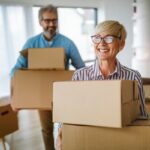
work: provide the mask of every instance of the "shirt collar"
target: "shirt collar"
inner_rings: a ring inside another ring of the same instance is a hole
[[[94,78],[97,79],[100,77],[102,78],[103,76],[101,71],[99,67],[99,63],[97,58],[95,61],[94,68]],[[110,74],[110,76],[114,74],[118,74],[119,77],[121,73],[121,65],[119,61],[118,60],[117,58],[116,60],[116,64],[117,62],[116,67],[116,68],[114,72]]]

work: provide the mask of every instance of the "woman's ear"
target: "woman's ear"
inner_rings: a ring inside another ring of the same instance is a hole
[[[119,51],[120,51],[124,48],[125,44],[125,40],[121,40],[120,43]]]

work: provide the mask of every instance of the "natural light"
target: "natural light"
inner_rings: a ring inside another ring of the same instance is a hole
[[[14,65],[19,55],[19,51],[21,50],[23,45],[27,39],[28,38],[41,32],[42,31],[39,25],[38,20],[38,11],[39,7],[19,6],[13,6],[1,5],[0,8],[0,19],[2,20],[0,23],[0,32],[1,36],[0,38],[1,42],[0,49],[0,69],[1,67],[0,74],[0,97],[5,96],[10,94],[10,79],[9,74],[11,69]],[[82,57],[84,61],[86,61],[93,60],[95,57],[93,52],[92,45],[90,37],[92,35],[95,25],[96,20],[95,19],[95,9],[93,8],[89,9],[81,8],[60,8],[58,9],[59,21],[59,32],[67,36],[73,40],[77,46]]]

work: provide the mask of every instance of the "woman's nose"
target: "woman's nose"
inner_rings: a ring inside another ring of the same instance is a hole
[[[97,48],[98,47],[106,45],[106,43],[104,39],[100,39],[102,40],[97,44]]]

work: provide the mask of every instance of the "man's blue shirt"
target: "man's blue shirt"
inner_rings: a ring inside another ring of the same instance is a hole
[[[58,47],[63,47],[65,49],[66,61],[65,68],[68,69],[69,65],[69,60],[71,60],[72,65],[77,69],[81,68],[85,66],[84,62],[82,60],[77,48],[73,42],[73,41],[68,38],[65,36],[59,33],[56,34],[54,38],[53,38],[51,42],[48,42],[44,37],[43,33],[41,33],[31,38],[29,38],[23,47],[22,50],[29,48],[41,48]],[[18,69],[22,68],[26,68],[28,67],[28,63],[26,58],[21,55],[20,55],[17,60],[17,61],[15,65],[11,71],[11,76],[13,76],[14,72]]]

